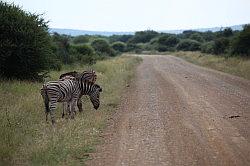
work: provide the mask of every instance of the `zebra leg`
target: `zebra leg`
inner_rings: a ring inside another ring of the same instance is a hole
[[[52,124],[53,126],[55,123],[55,116],[54,112],[56,108],[57,102],[58,101],[51,101],[50,104],[49,108],[50,106],[50,113]]]
[[[77,105],[79,112],[83,112],[82,103],[82,102],[80,97],[77,101]]]
[[[63,102],[63,107],[62,118],[64,118],[65,114],[66,112],[67,114],[68,108],[68,104],[65,102]]]
[[[77,102],[77,100],[73,100],[70,102],[70,106],[71,112],[70,110],[71,114],[71,119],[74,119],[74,116],[76,112],[75,109]]]

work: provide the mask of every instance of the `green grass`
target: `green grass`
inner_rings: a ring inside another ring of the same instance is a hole
[[[97,83],[102,86],[103,90],[101,97],[101,105],[98,111],[94,111],[93,107],[87,97],[83,97],[83,102],[84,112],[77,114],[75,120],[71,120],[61,119],[62,107],[59,103],[56,111],[57,121],[55,130],[54,132],[51,123],[45,123],[44,105],[40,93],[41,83],[28,82],[22,81],[0,81],[0,128],[0,165],[82,165],[85,161],[89,159],[89,153],[95,152],[95,145],[100,143],[99,135],[101,130],[105,127],[105,123],[107,119],[113,112],[120,101],[120,97],[126,85],[133,76],[134,69],[140,60],[138,57],[126,56],[123,56],[112,59],[98,62],[90,68],[96,69],[98,78]],[[65,66],[63,70],[59,72],[55,71],[51,72],[51,76],[50,80],[56,80],[61,73],[74,70],[81,71],[89,67],[77,65],[78,66]]]
[[[184,52],[180,51],[180,52],[169,53],[170,55],[174,55],[182,58],[190,62],[198,65],[203,66],[217,70],[231,74],[245,78],[250,80],[250,58],[236,57],[231,57],[219,56],[197,52],[187,52],[189,51]]]

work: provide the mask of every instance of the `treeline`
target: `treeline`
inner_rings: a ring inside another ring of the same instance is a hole
[[[212,31],[202,32],[187,30],[180,34],[175,34],[159,33],[151,30],[136,32],[135,35],[125,35],[117,36],[117,35],[109,37],[110,43],[114,43],[119,42],[125,45],[125,51],[134,51],[138,53],[144,51],[157,51],[161,52],[170,51],[200,51],[206,53],[214,54],[218,55],[235,56],[250,56],[250,25],[245,25],[242,31],[234,31],[230,28],[224,28],[217,32],[210,32]]]
[[[202,32],[187,30],[180,34],[173,34],[161,33],[151,30],[141,31],[137,32],[133,35],[118,35],[108,36],[83,35],[74,37],[66,35],[61,35],[57,33],[50,34],[48,31],[48,22],[43,19],[41,15],[34,14],[24,11],[17,5],[5,3],[1,1],[0,4],[0,76],[4,78],[33,79],[35,80],[43,78],[49,70],[60,70],[62,65],[78,63],[85,64],[93,64],[98,60],[116,56],[124,52],[131,52],[140,53],[144,51],[156,52],[177,51],[199,51],[212,54],[231,56],[250,56],[250,25],[245,25],[242,31],[234,31],[229,27],[217,32],[206,31],[208,32]]]

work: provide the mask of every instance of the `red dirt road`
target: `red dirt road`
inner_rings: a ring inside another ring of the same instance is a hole
[[[93,154],[93,159],[87,162],[88,165],[121,166],[144,166],[151,165],[155,166],[166,165],[223,165],[227,166],[232,165],[250,165],[250,81],[226,74],[194,65],[176,57],[171,56],[145,55],[143,61],[137,69],[136,74],[136,78],[127,90],[126,94],[122,98],[122,102],[119,108],[115,114],[109,121],[108,127],[103,134],[104,144],[97,148],[97,153]]]

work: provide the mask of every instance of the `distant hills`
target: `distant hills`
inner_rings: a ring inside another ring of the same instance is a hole
[[[84,35],[100,35],[104,36],[119,35],[132,35],[135,33],[133,32],[121,32],[103,31],[89,31],[85,30],[67,29],[56,28],[52,28],[48,30],[52,33],[56,32],[60,34],[64,34],[73,36]],[[212,27],[214,28],[209,28],[191,29],[173,30],[162,30],[157,32],[161,32],[168,33],[177,34],[181,33],[186,30],[192,30],[201,32],[210,31],[215,32],[225,28],[227,27]],[[234,25],[229,27],[233,29],[234,30],[241,30],[243,29],[243,25]]]

